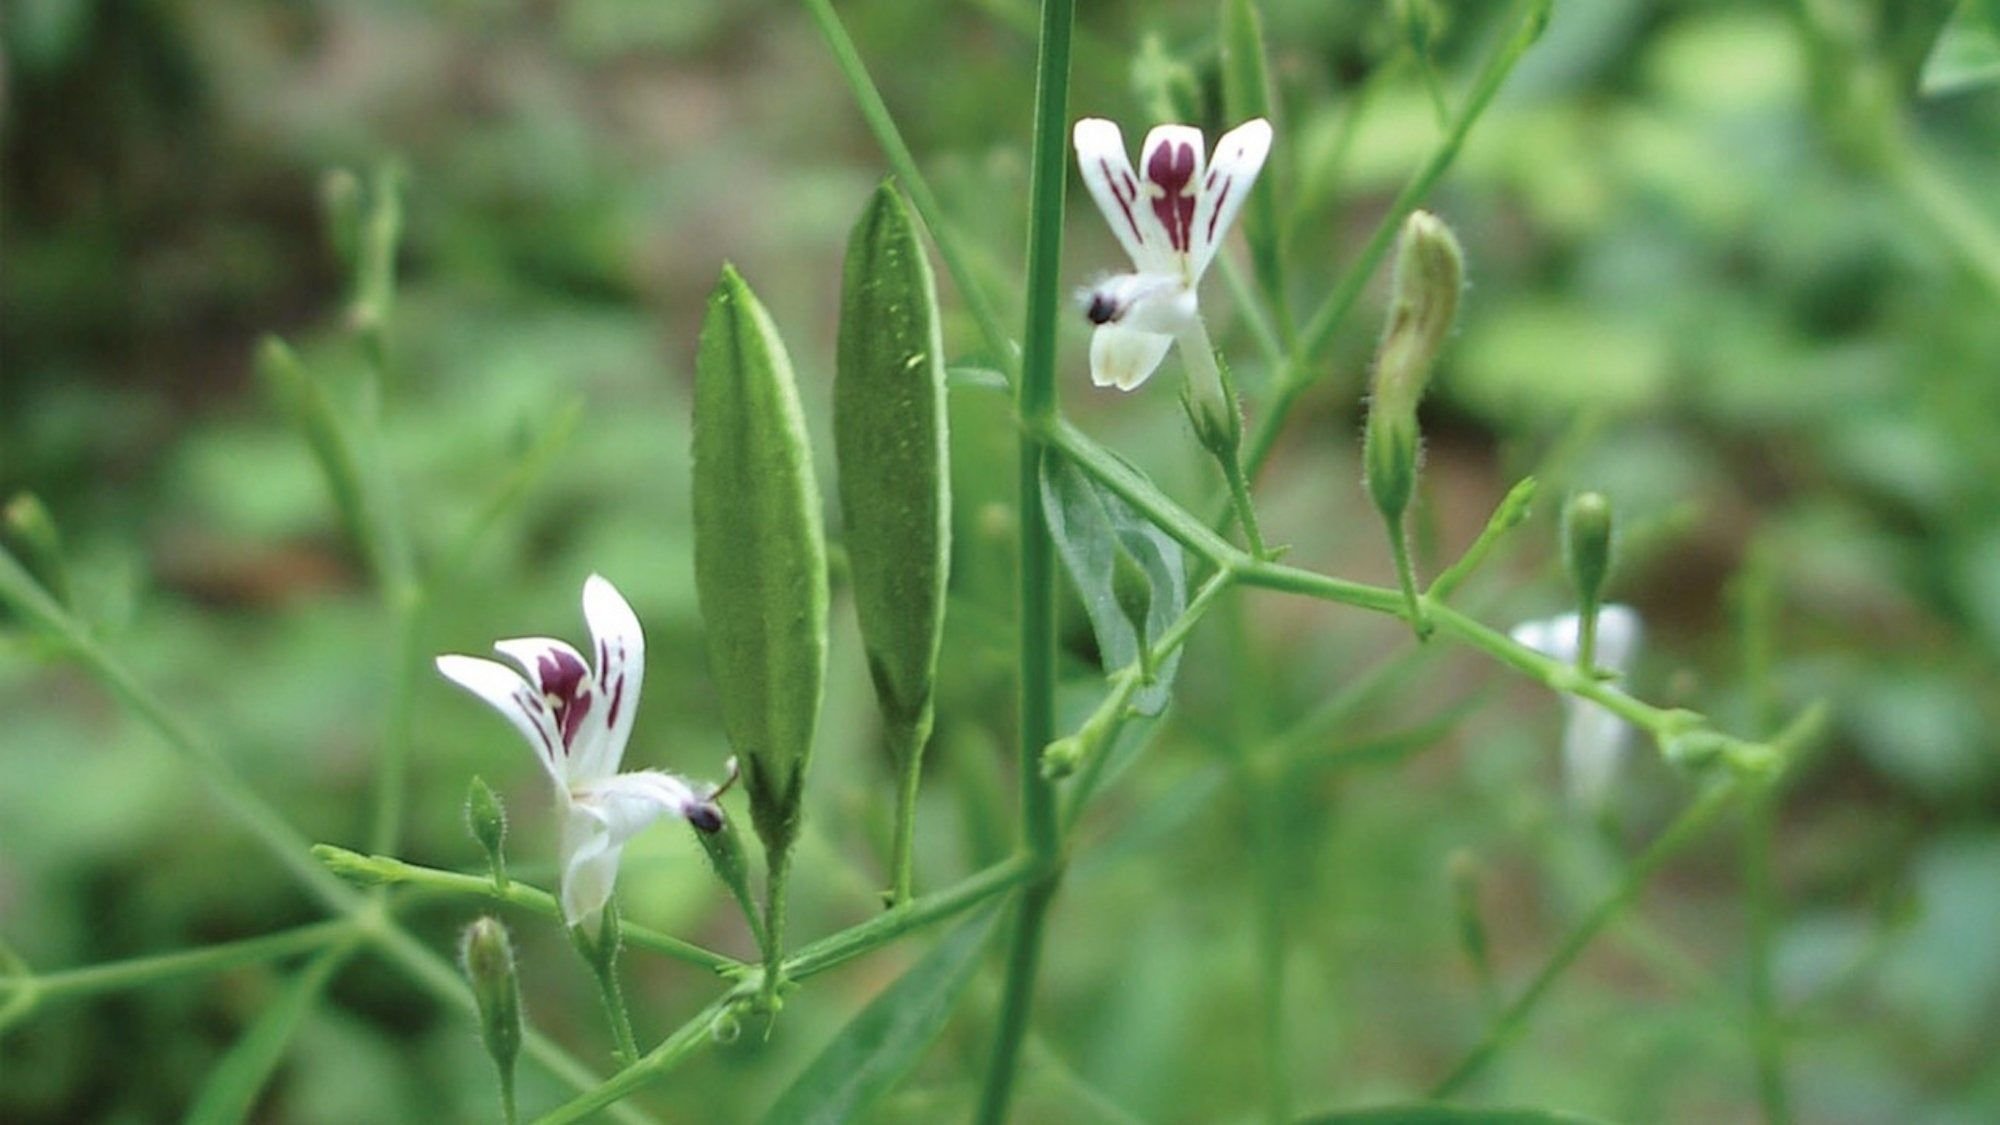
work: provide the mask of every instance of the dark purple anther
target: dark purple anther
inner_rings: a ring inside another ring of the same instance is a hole
[[[716,805],[703,803],[690,807],[685,814],[691,825],[701,832],[712,834],[721,830],[724,823],[720,809]]]
[[[1092,324],[1101,326],[1116,319],[1119,312],[1116,302],[1109,296],[1101,292],[1093,292],[1085,311],[1087,317]]]

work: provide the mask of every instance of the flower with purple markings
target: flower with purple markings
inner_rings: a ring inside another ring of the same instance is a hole
[[[704,832],[720,830],[723,816],[714,801],[716,791],[656,769],[618,773],[638,703],[644,666],[642,627],[627,602],[606,579],[592,574],[583,590],[583,610],[594,644],[595,666],[562,640],[536,637],[498,641],[494,648],[520,666],[522,673],[493,660],[449,654],[436,658],[439,672],[496,708],[525,737],[554,784],[560,813],[560,903],[565,919],[595,939],[613,889],[622,848],[629,839],[665,814],[679,815]]]
[[[1085,294],[1086,313],[1095,326],[1090,355],[1093,383],[1131,391],[1147,380],[1176,341],[1189,372],[1191,399],[1205,410],[1225,401],[1220,375],[1198,308],[1196,289],[1265,162],[1272,140],[1272,128],[1263,118],[1250,121],[1220,137],[1211,160],[1204,157],[1205,143],[1201,130],[1185,125],[1159,125],[1149,132],[1142,147],[1139,173],[1130,164],[1119,127],[1106,119],[1079,120],[1072,133],[1081,176],[1132,262],[1134,271],[1105,278]]]

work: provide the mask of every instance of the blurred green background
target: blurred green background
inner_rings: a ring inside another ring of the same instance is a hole
[[[600,570],[627,592],[649,630],[652,674],[628,763],[719,778],[724,758],[691,582],[687,390],[702,299],[725,258],[742,268],[786,332],[829,483],[828,393],[841,246],[885,165],[801,8],[724,0],[259,4],[233,0],[9,0],[0,115],[0,498],[32,490],[61,524],[75,605],[102,639],[226,744],[234,764],[313,838],[360,847],[395,661],[391,626],[301,440],[252,376],[256,340],[280,332],[349,406],[363,393],[364,350],[340,320],[348,289],[318,206],[329,169],[400,168],[407,211],[384,451],[424,559],[446,550],[550,422],[580,403],[576,437],[438,595],[423,652],[478,651],[500,635],[581,635],[580,582]],[[1933,0],[1648,3],[1564,2],[1430,201],[1465,244],[1472,285],[1427,407],[1423,569],[1448,564],[1519,475],[1612,495],[1625,533],[1614,589],[1651,627],[1635,690],[1760,734],[1731,618],[1733,579],[1755,554],[1779,591],[1777,693],[1835,703],[1833,733],[1792,779],[1779,820],[1775,969],[1800,1120],[1982,1122],[2000,1118],[2000,237],[2000,39]],[[1196,634],[1173,709],[1086,827],[1056,912],[1018,1119],[1224,1121],[1254,1118],[1263,1074],[1251,840],[1273,831],[1305,892],[1286,900],[1289,1066],[1301,1110],[1417,1096],[1479,1036],[1483,1011],[1457,941],[1448,859],[1473,857],[1502,982],[1520,984],[1692,787],[1640,746],[1606,824],[1566,809],[1555,763],[1559,707],[1461,652],[1430,653],[1371,689],[1362,676],[1411,647],[1396,622],[1257,595]],[[0,937],[37,969],[65,968],[267,932],[317,915],[150,734],[49,646],[0,616]],[[1736,842],[1723,831],[1672,866],[1556,992],[1476,1095],[1642,1122],[1754,1119]],[[1419,18],[1438,80],[1455,99],[1506,22],[1506,4],[1264,3],[1282,117],[1271,174],[1288,209],[1293,304],[1312,308],[1441,135],[1406,19]],[[856,0],[839,8],[1009,324],[1019,323],[1034,11],[1018,0]],[[957,540],[944,681],[920,828],[920,883],[934,888],[1011,846],[1012,432],[1006,398],[971,383],[953,390]],[[282,967],[233,971],[37,1012],[0,1038],[0,1118],[13,1122],[169,1120],[283,981]],[[485,1119],[494,1095],[471,1025],[372,960],[357,960],[305,1023],[257,1119],[330,1123]],[[868,916],[881,883],[892,791],[851,616],[836,585],[834,656],[792,925],[803,939]],[[1371,290],[1262,480],[1265,531],[1302,564],[1381,582],[1390,567],[1357,479],[1361,400],[1380,302]],[[458,807],[475,771],[508,796],[521,875],[548,882],[548,794],[512,732],[439,680],[417,686],[407,859],[475,866]],[[1141,125],[1161,98],[1219,127],[1213,4],[1084,3],[1072,111]],[[772,1038],[707,1051],[639,1100],[667,1119],[750,1120],[844,1020],[929,941],[878,953],[797,993]],[[1131,397],[1088,388],[1080,316],[1064,345],[1064,407],[1191,505],[1221,500],[1179,414],[1173,370]],[[743,956],[751,943],[684,833],[659,830],[631,848],[621,888],[628,916]],[[600,1067],[610,1059],[588,980],[553,927],[518,918],[531,1021]],[[962,1115],[982,1065],[998,978],[982,982],[881,1120]],[[1550,498],[1467,599],[1497,627],[1563,607]],[[631,958],[640,1036],[664,1034],[714,992],[695,969]],[[1116,246],[1075,189],[1065,278],[1122,268]],[[1220,279],[1210,279],[1209,314],[1252,398],[1267,376]],[[1229,748],[1271,741],[1283,797],[1247,806]],[[1067,690],[1081,716],[1097,683],[1089,628],[1071,607]],[[403,915],[441,951],[477,904],[429,899]],[[1355,683],[1366,689],[1337,723],[1279,737]],[[951,311],[947,348],[979,367],[975,333]],[[558,1088],[529,1066],[523,1104],[548,1106]]]

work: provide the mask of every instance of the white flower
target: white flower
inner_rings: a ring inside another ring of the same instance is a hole
[[[498,641],[494,648],[518,664],[526,677],[495,661],[460,655],[442,655],[435,660],[440,673],[488,702],[522,733],[554,784],[560,813],[560,902],[565,919],[595,937],[613,889],[623,845],[664,814],[680,815],[702,831],[717,831],[723,823],[713,790],[699,789],[683,778],[656,769],[618,773],[639,700],[644,664],[642,627],[627,602],[606,579],[593,574],[584,586],[583,608],[595,648],[595,669],[569,644],[552,638],[524,638]]]
[[[1197,402],[1221,400],[1221,383],[1195,297],[1197,286],[1265,162],[1272,140],[1271,126],[1261,118],[1246,123],[1220,137],[1212,160],[1204,162],[1204,137],[1198,128],[1182,125],[1158,125],[1145,137],[1138,175],[1128,160],[1120,128],[1106,119],[1078,120],[1073,135],[1080,175],[1133,263],[1133,272],[1106,278],[1086,294],[1086,313],[1096,327],[1090,348],[1093,383],[1131,391],[1150,377],[1173,342],[1179,341]]]
[[[1609,795],[1632,731],[1628,723],[1597,703],[1573,696],[1564,696],[1566,715],[1562,752],[1566,782],[1572,803],[1589,810],[1601,809]],[[1598,615],[1595,660],[1597,667],[1624,676],[1636,657],[1642,631],[1637,612],[1624,605],[1605,605]],[[1520,624],[1511,631],[1513,640],[1559,661],[1575,662],[1580,640],[1580,617],[1575,613]]]

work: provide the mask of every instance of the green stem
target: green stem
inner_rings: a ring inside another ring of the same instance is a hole
[[[1427,639],[1432,630],[1428,615],[1424,612],[1402,518],[1400,516],[1387,527],[1392,556],[1405,605],[1405,617],[1420,641]]]
[[[1060,267],[1068,157],[1068,95],[1074,0],[1043,0],[1040,18],[1029,207],[1028,293],[1022,369],[1015,393],[1020,423],[1017,493],[1020,514],[1018,763],[1023,842],[1038,868],[1016,912],[994,1044],[976,1118],[991,1125],[1005,1121],[1033,997],[1047,912],[1061,879],[1060,833],[1054,783],[1043,776],[1039,754],[1055,736],[1055,557],[1042,506],[1041,477],[1050,444],[1049,433],[1058,416],[1055,369],[1058,322],[1063,301]]]
[[[617,971],[616,952],[593,961],[592,968],[608,1023],[614,1037],[614,1055],[621,1068],[633,1065],[638,1060],[638,1050],[629,1012],[622,993]]]
[[[944,890],[914,899],[905,905],[802,947],[783,964],[787,979],[800,980],[812,977],[887,944],[914,930],[955,915],[1019,887],[1037,874],[1036,861],[1030,856],[1020,854],[985,869]]]
[[[319,922],[270,934],[191,949],[57,971],[0,978],[0,995],[9,995],[7,1023],[48,1002],[74,1000],[106,992],[135,988],[178,977],[222,972],[240,966],[277,960],[329,947],[354,937],[357,927],[350,921],[344,919]]]
[[[1663,865],[1704,832],[1738,792],[1739,785],[1733,781],[1708,788],[1674,820],[1630,866],[1618,885],[1579,922],[1529,985],[1492,1026],[1485,1038],[1430,1092],[1433,1099],[1443,1100],[1459,1092],[1522,1030],[1529,1015],[1561,975],[1609,922],[1622,912]]]
[[[912,155],[856,47],[829,0],[804,0],[859,108],[861,114],[932,237],[962,301],[978,327],[995,362],[1005,370],[1013,370],[1018,353],[965,256],[933,192]]]
[[[1458,587],[1481,567],[1509,532],[1519,525],[1526,517],[1537,489],[1537,481],[1531,476],[1517,483],[1501,501],[1474,542],[1461,557],[1433,581],[1427,593],[1428,598],[1435,601],[1447,601]]]
[[[769,853],[763,933],[764,972],[759,999],[767,1012],[776,1012],[779,1002],[778,993],[784,982],[783,953],[786,925],[786,885],[788,881],[792,856],[791,841]]]
[[[1770,974],[1773,924],[1771,851],[1776,822],[1777,786],[1764,784],[1750,796],[1743,824],[1743,875],[1749,947],[1748,968],[1753,1048],[1755,1055],[1759,1096],[1767,1125],[1786,1125],[1792,1118],[1784,1074],[1783,1035]]]
[[[1243,527],[1247,544],[1252,557],[1261,560],[1269,557],[1262,535],[1248,483],[1242,464],[1235,450],[1217,450],[1216,457],[1226,478],[1239,521]]]
[[[885,896],[886,904],[891,909],[907,904],[913,896],[914,874],[914,843],[916,811],[922,767],[922,758],[931,725],[931,717],[927,708],[922,716],[910,722],[891,721],[887,733],[891,746],[891,760],[901,763],[891,856],[892,886]]]
[[[480,897],[524,909],[542,917],[561,921],[561,906],[553,894],[513,878],[502,888],[489,874],[473,875],[416,865],[391,857],[366,855],[332,845],[320,844],[309,849],[312,857],[341,878],[368,885],[400,885],[443,894]],[[621,919],[620,928],[624,942],[632,946],[671,957],[725,976],[736,975],[746,968],[741,962],[692,943]]]
[[[627,1095],[664,1075],[697,1050],[711,1041],[711,1029],[717,1019],[735,1002],[733,997],[726,996],[711,1003],[641,1058],[552,1112],[537,1119],[537,1125],[556,1125],[583,1120],[601,1110],[612,1108]]]

